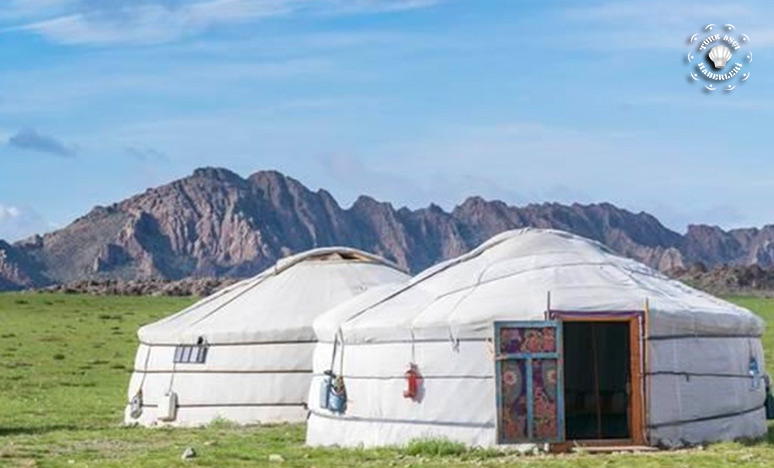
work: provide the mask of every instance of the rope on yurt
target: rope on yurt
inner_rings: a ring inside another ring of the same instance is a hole
[[[408,368],[404,373],[404,377],[406,380],[406,389],[403,393],[403,398],[409,398],[413,401],[420,402],[423,397],[423,388],[422,386],[423,378],[419,370],[419,366],[416,359],[415,335],[414,330],[412,325],[409,330],[411,337],[410,347],[411,352],[410,361],[408,364]]]
[[[255,279],[255,283],[249,286],[245,286],[244,290],[237,293],[232,298],[228,300],[200,318],[189,325],[192,326],[197,324],[208,318],[226,306],[230,304],[243,295],[250,291],[254,288],[261,284],[267,279],[276,275],[273,270],[269,274],[265,274],[259,275],[259,277]]]
[[[383,297],[377,302],[366,307],[349,317],[346,322],[351,321],[372,309],[392,299],[452,267],[482,255],[485,251],[509,239],[510,238],[502,238],[493,243],[491,239],[477,247],[471,251],[456,258],[448,260],[427,270],[422,274],[418,275],[395,291]],[[435,302],[441,296],[434,298]],[[478,282],[473,288],[478,287]],[[525,232],[525,229],[520,230]]]
[[[343,334],[343,330],[339,329],[339,331],[341,342],[341,347],[339,363],[339,375],[343,380],[344,351],[345,347],[345,346]]]
[[[709,334],[711,333],[703,334],[694,333],[690,334],[661,335],[649,336],[649,341],[670,341],[688,339],[761,339],[762,335],[728,334]]]
[[[551,290],[547,291],[547,301],[546,310],[544,316],[545,321],[552,320],[551,307]]]
[[[320,402],[319,404],[320,408],[330,409],[331,390],[332,390],[334,376],[333,369],[335,362],[335,357],[338,344],[338,330],[334,335],[333,346],[330,363],[327,370],[323,371],[323,376],[320,385]]]
[[[339,341],[341,341],[341,348],[339,364],[338,375],[343,375],[344,343],[343,331],[340,327],[335,334],[333,344],[333,348],[330,361],[329,370],[332,374],[336,363],[336,357],[339,346]]]
[[[252,282],[260,278],[252,277],[240,281],[217,291],[186,308],[155,323],[156,324],[169,323],[198,309],[241,287],[247,287]]]
[[[334,342],[334,348],[331,361],[331,368],[329,372],[330,376],[330,386],[327,391],[329,400],[327,408],[336,413],[343,413],[346,411],[347,399],[346,387],[343,376],[344,354],[344,341],[343,332],[340,327],[337,333]],[[340,337],[341,341],[341,347],[339,365],[339,371],[337,375],[332,371],[335,364],[337,343]]]
[[[142,370],[142,374],[138,390],[130,400],[130,416],[136,420],[142,413],[142,409],[144,405],[143,396],[143,389],[145,381],[146,381],[148,368],[152,346],[146,344],[147,350]]]
[[[700,422],[705,422],[719,419],[723,419],[741,416],[759,411],[765,411],[764,402],[762,402],[752,407],[747,409],[715,415],[682,420],[675,420],[659,423],[651,424],[647,427],[654,429],[663,427],[680,426],[688,424]]]
[[[176,375],[176,369],[178,362],[173,357],[172,368],[169,381],[165,395],[166,396],[173,394],[173,387]],[[203,337],[199,337],[197,341],[199,343],[203,343]]]
[[[462,296],[454,305],[450,310],[448,315],[449,325],[449,337],[454,351],[459,353],[459,348],[460,340],[458,335],[455,335],[454,331],[451,326],[451,319],[455,312],[462,302],[475,292],[482,283],[483,277],[489,268],[488,264],[479,272],[475,285],[467,290]],[[428,305],[425,309],[430,306]]]
[[[334,336],[333,348],[331,357],[331,361],[329,367],[329,371],[331,371],[332,373],[335,363],[335,358],[338,345],[338,340],[339,334],[341,330],[339,329]]]
[[[449,336],[449,340],[451,344],[453,352],[459,352],[459,341],[458,337],[454,337],[453,331],[450,326],[448,330]]]
[[[415,343],[415,336],[413,326],[410,328],[411,340],[411,362],[412,364],[416,364]]]
[[[172,392],[172,388],[174,383],[176,371],[176,367],[177,363],[175,359],[173,359],[172,368],[168,385],[166,394],[168,394]]]
[[[343,377],[344,351],[344,342],[343,331],[340,327],[334,336],[333,348],[330,361],[329,370],[330,374],[337,375]],[[338,374],[333,373],[336,362],[337,351],[339,347],[339,341],[341,341],[341,350],[340,354]]]
[[[140,387],[142,389],[146,379],[150,356],[152,350],[152,346],[151,345],[147,345],[148,350],[147,351],[144,362],[143,368],[142,370],[143,374],[141,378]]]
[[[366,417],[354,415],[350,415],[345,420],[350,421],[379,423],[394,424],[400,424],[416,426],[421,426],[425,425],[432,426],[468,428],[487,429],[491,429],[496,427],[495,422],[486,422],[482,423],[454,421],[449,421],[434,419],[388,418],[382,417]],[[311,413],[320,418],[336,420],[342,420],[339,417],[323,412],[311,410]]]
[[[642,408],[643,422],[642,435],[646,443],[649,444],[649,439],[648,426],[650,419],[648,408],[651,396],[650,381],[649,377],[650,373],[650,361],[649,357],[650,353],[649,349],[650,333],[650,309],[649,300],[646,296],[644,305],[643,314],[641,321],[641,330],[642,354],[641,358],[642,368],[641,384],[642,400]]]
[[[159,404],[158,408],[164,408],[165,413],[161,414],[157,414],[157,420],[162,421],[172,421],[176,419],[178,404],[177,395],[172,390],[175,378],[177,361],[174,357],[173,359],[172,368],[167,389],[163,395],[163,399]]]
[[[677,388],[675,394],[676,407],[677,411],[677,417],[679,421],[683,416],[682,393],[679,388]],[[672,352],[672,368],[675,369],[680,368],[677,364],[677,345],[673,343],[671,348]],[[678,433],[677,437],[682,438],[683,434],[682,430],[682,426],[678,426],[677,429]],[[653,424],[649,424],[649,427],[653,428],[655,426]]]
[[[683,371],[674,371],[662,370],[660,371],[654,371],[647,374],[649,376],[656,376],[660,375],[684,377],[687,383],[692,377],[703,378],[725,378],[750,379],[750,374],[716,373],[687,372]]]

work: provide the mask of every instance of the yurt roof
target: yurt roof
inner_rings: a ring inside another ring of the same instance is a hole
[[[327,247],[312,250],[282,259],[273,266],[254,277],[241,281],[207,297],[178,313],[139,329],[138,336],[142,342],[154,344],[194,343],[200,337],[211,343],[248,343],[274,341],[307,341],[315,339],[310,324],[315,317],[332,307],[378,285],[407,281],[409,277],[396,265],[378,256],[352,248]]]
[[[499,320],[543,320],[550,305],[551,310],[585,312],[643,311],[648,303],[652,318],[651,331],[654,335],[699,334],[761,334],[764,325],[762,320],[747,310],[673,280],[641,263],[618,255],[600,243],[562,231],[527,228],[497,235],[469,253],[437,265],[419,274],[403,287],[384,290],[384,294],[371,296],[371,302],[350,301],[319,317],[314,325],[321,340],[328,340],[340,329],[349,341],[368,341],[377,340],[482,336],[490,335],[492,323]]]

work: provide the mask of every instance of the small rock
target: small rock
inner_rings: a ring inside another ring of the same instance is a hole
[[[213,441],[208,441],[204,442],[204,445],[207,446],[215,446],[217,445],[217,441],[211,440]]]
[[[269,461],[272,462],[276,462],[280,463],[285,461],[284,457],[278,454],[270,454],[268,458]]]
[[[195,458],[197,455],[196,451],[191,447],[187,447],[184,451],[181,457],[182,460],[186,460]]]

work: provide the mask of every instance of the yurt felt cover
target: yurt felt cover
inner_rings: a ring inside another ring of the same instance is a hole
[[[330,308],[375,286],[406,281],[408,277],[400,268],[380,257],[353,249],[333,247],[312,250],[279,261],[277,265],[252,278],[239,282],[200,301],[183,311],[139,329],[138,336],[141,342],[150,344],[191,343],[201,336],[206,337],[208,344],[297,341],[315,340],[311,324],[316,317]]]
[[[312,329],[313,319],[333,306],[380,285],[407,281],[409,277],[394,265],[379,257],[356,250],[344,248],[325,248],[311,251],[286,259],[253,278],[239,282],[198,302],[185,310],[140,329],[138,335],[140,342],[128,391],[130,400],[142,388],[145,410],[140,418],[132,418],[127,410],[126,423],[157,424],[154,408],[168,391],[176,392],[178,399],[178,417],[167,424],[190,425],[204,424],[218,417],[244,423],[283,421],[303,421],[306,416],[305,401],[311,375],[313,347],[316,339]],[[175,356],[182,346],[197,346],[198,342],[207,348],[205,362],[176,362]]]
[[[337,416],[313,405],[318,381],[310,389],[311,414],[306,441],[314,445],[390,445],[429,435],[447,436],[472,445],[495,445],[495,400],[492,342],[495,321],[537,321],[546,319],[549,293],[552,309],[587,313],[641,311],[649,304],[647,338],[647,432],[650,443],[670,445],[760,436],[767,431],[763,414],[764,386],[754,386],[747,369],[752,358],[764,369],[761,341],[765,323],[751,312],[673,280],[636,261],[619,256],[601,244],[578,236],[555,230],[525,229],[499,234],[471,252],[428,269],[401,287],[385,288],[363,300],[352,300],[319,317],[313,324],[320,341],[315,351],[315,379],[330,366],[333,340],[338,335],[343,342],[336,360],[340,359],[350,400],[346,414]],[[416,363],[424,376],[425,397],[419,404],[402,398],[403,375],[409,363]]]

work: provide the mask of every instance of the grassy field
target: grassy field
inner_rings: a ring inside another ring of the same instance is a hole
[[[268,427],[234,427],[219,423],[200,429],[172,430],[125,428],[121,426],[126,387],[135,351],[137,326],[166,315],[190,303],[190,299],[100,297],[28,294],[0,294],[0,466],[37,467],[107,467],[130,466],[157,467],[192,466],[224,467],[245,466],[334,467],[360,466],[377,467],[427,466],[432,467],[484,466],[563,467],[731,467],[774,467],[774,437],[754,444],[724,443],[700,449],[650,454],[528,456],[504,455],[494,451],[464,451],[453,445],[420,445],[405,449],[358,450],[310,449],[303,446],[304,428],[300,425],[284,425]],[[735,302],[756,311],[772,326],[765,339],[769,372],[774,371],[774,300],[751,298],[731,298]],[[195,459],[182,461],[179,456],[190,445],[199,453]],[[270,455],[280,455],[283,461],[270,461]]]

